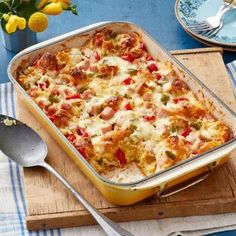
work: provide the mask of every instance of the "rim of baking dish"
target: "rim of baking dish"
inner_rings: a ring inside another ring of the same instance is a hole
[[[113,24],[125,24],[133,26],[137,28],[144,33],[157,45],[180,67],[192,78],[197,81],[200,85],[204,87],[207,91],[211,95],[236,119],[236,113],[230,108],[213,92],[200,80],[190,71],[178,60],[173,56],[164,48],[160,44],[157,40],[156,40],[140,26],[134,23],[127,21],[105,21],[86,26],[62,35],[60,35],[42,42],[25,49],[12,58],[8,66],[7,71],[9,78],[13,84],[17,83],[20,89],[30,97],[22,87],[15,80],[11,73],[11,69],[12,65],[17,59],[21,57],[50,45],[60,42],[68,38],[94,30],[103,27],[109,26]],[[209,154],[213,154],[217,152],[225,149],[232,146],[234,143],[236,148],[236,136],[232,139],[225,143],[219,146],[201,154],[192,157],[182,161],[168,168],[136,181],[128,183],[120,183],[112,181],[104,177],[97,172],[81,155],[75,148],[65,137],[49,118],[43,113],[50,124],[51,124],[56,128],[55,130],[62,140],[81,158],[83,162],[92,172],[95,176],[105,183],[109,185],[124,188],[133,188],[135,189],[144,184],[148,183],[155,178],[157,178],[169,173],[170,173],[174,170],[178,170],[179,168],[189,164],[191,162],[196,161],[200,161],[206,158]],[[42,110],[34,103],[33,104],[35,109],[37,109],[41,114]]]

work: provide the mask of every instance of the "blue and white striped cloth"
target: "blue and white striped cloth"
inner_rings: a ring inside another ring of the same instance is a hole
[[[52,236],[56,235],[60,236],[61,234],[60,230],[52,230],[40,232],[34,232],[26,230],[25,220],[26,212],[26,207],[22,183],[21,172],[21,168],[13,162],[3,155],[0,155],[0,235],[8,236],[25,235],[44,235],[44,236],[48,235]],[[15,111],[15,100],[13,88],[12,84],[8,83],[0,85],[0,114],[5,114],[14,117],[16,116]]]
[[[0,152],[0,236],[9,236],[34,235],[38,236],[42,235],[45,236],[86,235],[103,235],[103,232],[96,226],[75,228],[73,229],[59,229],[40,231],[28,231],[25,224],[26,210],[26,206],[21,175],[21,168],[6,157]],[[136,223],[123,223],[127,229],[140,235],[145,235],[152,228],[155,235],[166,235],[168,234],[173,235],[171,232],[181,231],[182,235],[198,235],[218,231],[236,229],[236,214],[225,214],[222,216],[213,216],[177,218],[155,221],[142,222]],[[14,90],[12,84],[8,83],[0,85],[0,114],[4,114],[15,117],[15,103]],[[236,61],[227,65],[228,70],[234,90],[236,91],[236,67]]]
[[[231,80],[232,86],[234,92],[235,98],[236,96],[236,61],[234,61],[232,62],[227,64],[226,67],[228,71],[230,80]]]

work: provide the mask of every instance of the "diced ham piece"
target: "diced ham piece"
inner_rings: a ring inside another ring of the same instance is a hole
[[[61,106],[62,109],[66,110],[70,110],[72,107],[73,106],[69,103],[62,103]]]
[[[109,126],[103,127],[101,129],[102,133],[104,134],[110,131],[112,131],[112,125],[107,125]]]
[[[84,91],[82,95],[82,99],[87,100],[91,99],[95,94],[94,90],[90,89],[88,89]]]
[[[94,40],[94,44],[97,46],[101,46],[103,42],[105,37],[104,33],[100,32],[98,32],[95,36]]]
[[[119,67],[115,65],[104,65],[100,66],[100,71],[99,71],[101,75],[106,76],[114,76],[118,73]]]
[[[89,114],[93,116],[97,115],[98,114],[101,107],[101,105],[94,104],[96,105],[93,105],[92,104],[91,109]]]
[[[79,69],[82,70],[88,70],[88,69],[90,66],[90,61],[86,59],[87,60],[82,61],[79,66]]]
[[[145,93],[143,96],[144,101],[151,101],[153,97],[154,96],[150,93]]]
[[[46,107],[47,103],[46,104],[45,100],[41,100],[37,102],[39,107],[42,109],[44,109]]]
[[[47,114],[50,116],[56,113],[56,111],[57,111],[55,107],[51,106],[50,105],[47,109]]]
[[[108,120],[112,118],[116,112],[115,110],[114,110],[110,107],[105,107],[105,108],[101,113],[101,118],[105,120]]]
[[[68,95],[66,96],[66,100],[77,99],[78,99],[80,98],[80,94],[78,93],[74,93],[76,94]]]
[[[53,86],[50,91],[50,94],[56,96],[54,95],[59,95],[59,91],[57,87],[55,86]]]
[[[118,149],[115,154],[115,155],[121,166],[121,167],[125,167],[124,166],[126,163],[125,153],[120,149],[118,147]]]
[[[178,79],[176,79],[172,82],[171,87],[172,85],[172,90],[176,92],[185,90],[189,90],[189,88],[187,84],[182,80]]]
[[[138,82],[134,89],[135,92],[138,93],[139,93],[140,89],[141,90],[145,83],[144,81],[140,81],[139,84]]]
[[[166,118],[168,116],[168,112],[164,109],[162,109],[164,108],[160,109],[157,115],[159,118]]]
[[[182,97],[177,97],[179,98],[174,98],[173,101],[175,104],[179,103],[183,101],[190,101],[186,98]]]
[[[80,68],[76,67],[72,69],[70,73],[73,78],[77,80],[82,80],[86,79],[86,75],[82,72]]]
[[[51,52],[46,52],[35,62],[36,66],[43,67],[41,68],[52,70],[56,70],[58,66],[58,63],[55,55],[50,53]]]
[[[29,93],[31,97],[36,98],[38,96],[37,93],[37,88],[32,88]]]
[[[114,110],[118,109],[118,106],[121,99],[119,96],[113,96],[105,100],[104,106],[107,106],[113,108]]]
[[[95,72],[95,73],[98,72],[98,67],[96,65],[92,65],[91,67],[90,65],[90,71]]]

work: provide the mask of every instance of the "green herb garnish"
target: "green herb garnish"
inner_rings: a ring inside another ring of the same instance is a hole
[[[173,133],[178,132],[179,128],[178,126],[172,125],[171,128],[171,132]]]
[[[167,157],[173,160],[177,159],[176,158],[176,155],[172,152],[167,150],[166,152],[165,150],[165,154],[167,155]]]
[[[55,95],[49,95],[49,101],[52,103],[58,103],[60,101],[59,96]]]
[[[190,126],[197,130],[199,130],[201,128],[202,124],[202,122],[200,121],[192,121],[190,124]]]
[[[82,93],[89,88],[87,87],[82,87],[78,89],[78,93]]]
[[[161,101],[165,106],[170,99],[170,96],[166,94],[163,94],[161,98]]]
[[[97,160],[96,160],[99,165],[102,165],[103,161],[102,157],[101,159]]]
[[[134,68],[128,68],[128,71],[127,71],[129,75],[133,76],[137,74],[138,70]]]

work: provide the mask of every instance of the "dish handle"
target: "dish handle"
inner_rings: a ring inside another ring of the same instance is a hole
[[[166,187],[164,185],[161,190],[157,192],[157,197],[160,198],[165,198],[173,195],[182,191],[199,183],[203,181],[211,174],[213,169],[216,164],[217,163],[210,163],[212,164],[208,165],[208,171],[193,178],[177,185],[168,189],[164,188]]]

